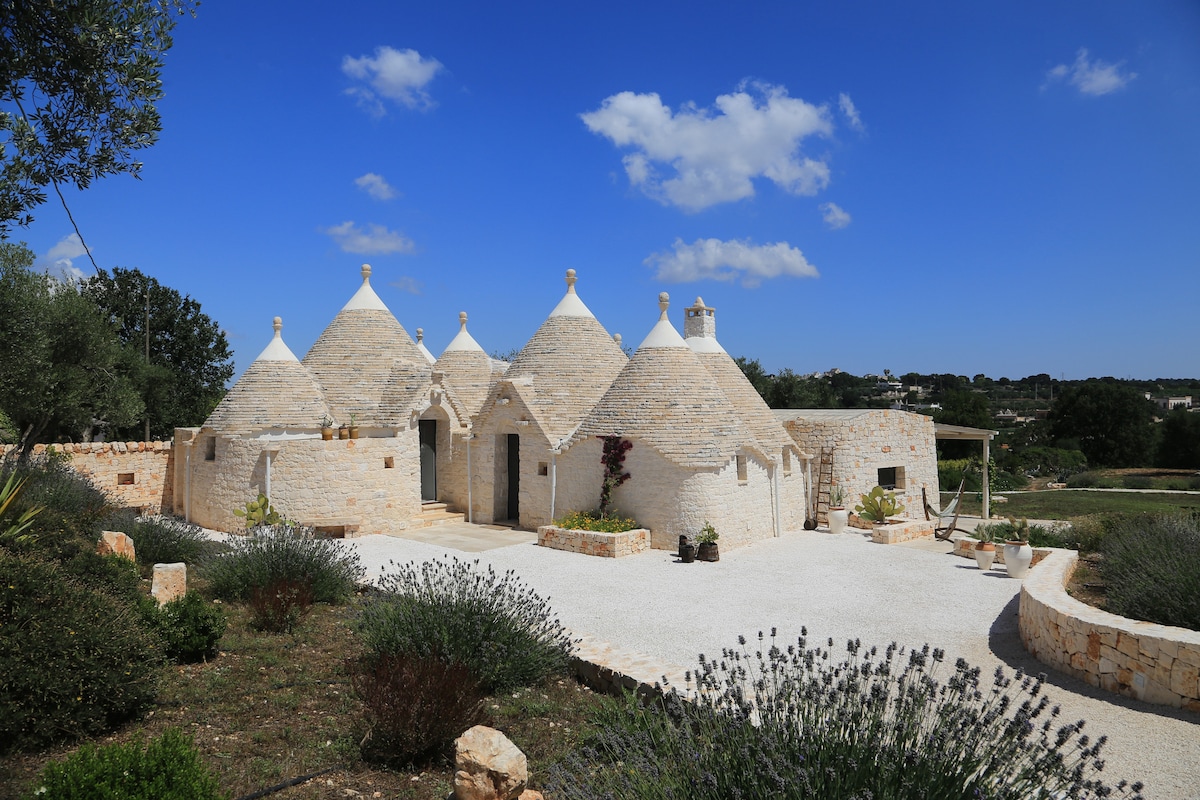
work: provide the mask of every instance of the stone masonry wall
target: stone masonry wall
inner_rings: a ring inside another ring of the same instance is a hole
[[[56,451],[69,457],[71,467],[91,480],[96,487],[104,491],[120,506],[137,509],[149,514],[170,513],[173,503],[173,471],[175,463],[171,442],[114,442],[110,443],[69,443],[52,445]],[[46,453],[47,445],[34,445],[34,455]],[[4,446],[3,453],[6,455],[15,448]]]
[[[931,503],[937,505],[939,488],[936,458],[936,442],[932,418],[915,413],[880,409],[866,412],[860,416],[839,421],[794,419],[786,421],[785,428],[802,449],[814,456],[812,465],[814,482],[818,481],[819,455],[823,449],[833,449],[833,485],[842,487],[844,505],[851,510],[859,501],[859,497],[878,485],[878,468],[902,467],[904,471],[904,489],[896,488],[896,495],[906,510],[903,515],[911,519],[924,518],[921,489],[926,488]],[[817,521],[826,523],[825,515],[821,514]]]
[[[1064,589],[1077,564],[1077,552],[1051,548],[1049,556],[1023,580],[1019,603],[1019,631],[1026,649],[1041,662],[1106,690],[1151,703],[1179,707],[1200,713],[1200,632],[1128,619],[1096,609],[1069,596]]]
[[[767,467],[754,457],[747,456],[747,480],[738,481],[736,461],[731,460],[722,470],[695,472],[681,468],[641,441],[632,439],[633,447],[627,452],[624,468],[632,477],[614,491],[613,503],[619,513],[632,518],[651,531],[651,548],[675,550],[680,535],[696,536],[707,520],[718,530],[721,545],[731,548],[774,536],[772,486]],[[577,442],[558,459],[557,516],[571,511],[595,509],[603,469],[600,462],[603,446],[599,438]]]
[[[406,529],[420,511],[419,446],[415,428],[394,437],[323,441],[317,438],[281,441],[216,437],[214,460],[205,459],[209,431],[201,431],[190,452],[190,464],[181,463],[177,482],[177,513],[183,513],[190,493],[190,520],[205,527],[230,532],[243,530],[246,522],[232,513],[266,489],[266,449],[279,449],[271,458],[271,498],[273,506],[286,517],[306,524],[332,527],[347,526],[352,534],[388,533]]]

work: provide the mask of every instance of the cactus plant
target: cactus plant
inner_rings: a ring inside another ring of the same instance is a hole
[[[244,509],[235,509],[233,513],[236,516],[245,518],[248,530],[262,525],[273,526],[284,524],[282,516],[272,507],[268,498],[260,493],[255,500],[247,502]]]
[[[904,507],[898,503],[894,492],[884,490],[881,486],[876,486],[867,494],[861,495],[861,504],[855,506],[854,511],[860,518],[878,523],[885,523],[890,516],[894,516],[904,511]]]

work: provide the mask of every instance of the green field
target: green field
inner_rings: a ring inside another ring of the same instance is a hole
[[[1056,520],[1100,513],[1131,512],[1147,512],[1154,513],[1184,511],[1200,511],[1200,494],[1181,494],[1146,492],[1111,492],[1062,489],[1004,495],[1009,499],[1006,503],[991,503],[991,517],[1012,517]],[[982,512],[979,493],[965,493],[963,500],[963,514],[978,515]],[[942,492],[941,499],[943,506],[953,498],[953,493]]]

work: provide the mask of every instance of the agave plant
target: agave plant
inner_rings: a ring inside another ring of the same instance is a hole
[[[881,486],[876,486],[867,494],[861,495],[861,503],[855,506],[854,511],[861,518],[883,524],[889,517],[897,515],[905,510],[903,506],[898,503],[894,492],[884,490]]]
[[[40,506],[27,508],[18,518],[8,524],[8,528],[0,528],[0,541],[23,542],[30,538],[28,534],[22,533],[32,525],[33,518],[44,509]],[[9,474],[7,481],[0,490],[0,518],[3,518],[12,504],[20,494],[28,478],[17,479],[16,472]]]

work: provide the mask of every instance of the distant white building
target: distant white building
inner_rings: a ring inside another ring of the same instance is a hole
[[[1154,398],[1154,401],[1160,410],[1171,411],[1177,408],[1191,409],[1193,406],[1192,396],[1174,396]]]

